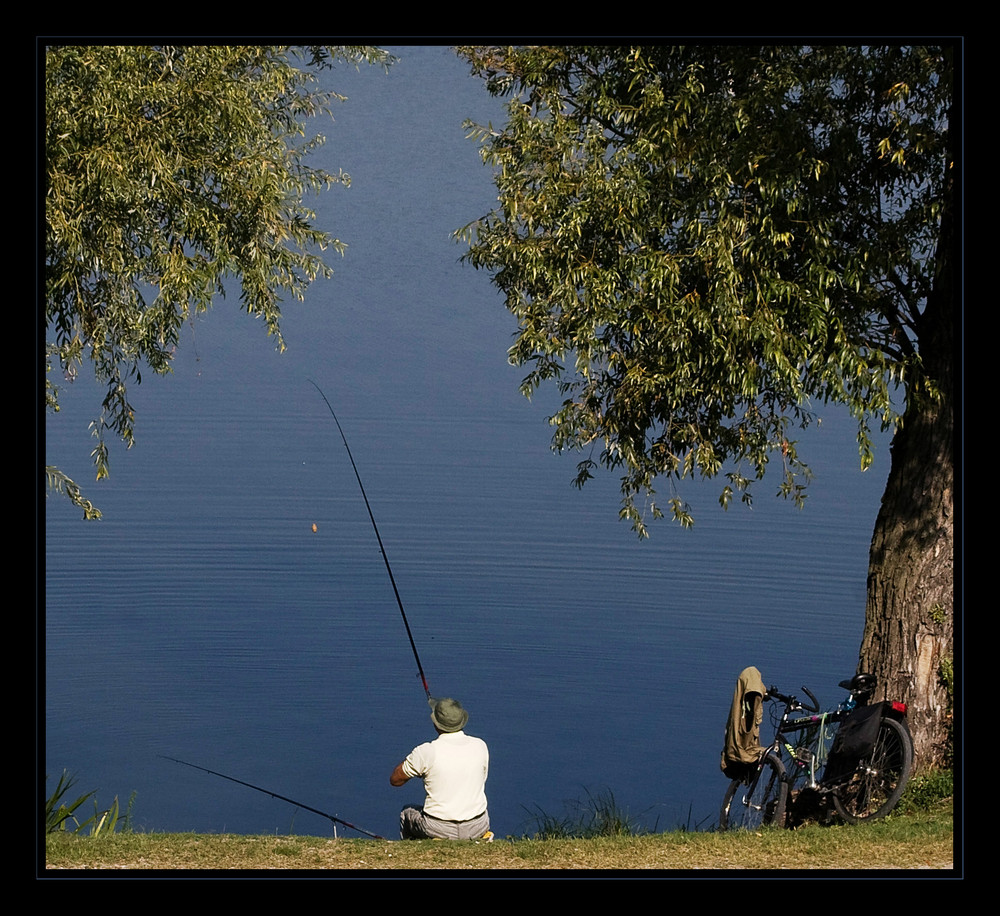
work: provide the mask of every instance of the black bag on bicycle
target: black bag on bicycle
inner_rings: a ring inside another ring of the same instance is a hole
[[[873,751],[878,735],[882,716],[882,704],[870,706],[856,707],[841,722],[831,749],[823,779],[827,783],[849,777],[855,770],[862,759]]]
[[[766,692],[760,673],[756,667],[747,667],[739,676],[726,726],[724,746],[721,757],[721,769],[729,779],[741,779],[758,760],[762,750],[759,739],[760,726],[763,714],[762,710],[763,698]]]

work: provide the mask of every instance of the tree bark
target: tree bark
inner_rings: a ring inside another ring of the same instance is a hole
[[[909,724],[914,739],[916,768],[925,769],[949,762],[951,753],[952,679],[954,618],[954,331],[958,316],[958,300],[953,287],[950,212],[943,215],[936,283],[917,328],[922,370],[908,392],[903,421],[892,442],[890,475],[875,526],[870,555],[865,629],[860,652],[859,670],[877,674],[879,685],[877,697],[907,702]]]

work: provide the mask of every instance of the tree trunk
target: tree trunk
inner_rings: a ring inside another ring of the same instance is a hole
[[[936,283],[917,329],[923,375],[909,387],[902,425],[892,440],[890,473],[874,531],[870,555],[865,629],[860,652],[859,670],[875,673],[880,683],[877,697],[907,702],[909,725],[914,738],[916,767],[924,769],[949,762],[951,750],[952,678],[954,615],[954,336],[958,305],[952,282],[951,221],[947,212],[942,222]]]

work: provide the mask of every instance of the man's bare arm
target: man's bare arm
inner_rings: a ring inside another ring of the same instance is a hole
[[[390,784],[395,787],[401,786],[407,782],[410,777],[406,775],[403,769],[403,763],[401,762],[394,769],[390,777]]]

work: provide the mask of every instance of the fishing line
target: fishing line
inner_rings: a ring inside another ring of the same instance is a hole
[[[401,599],[374,516],[358,470],[343,430],[335,413],[329,401],[316,382],[310,379],[310,383],[314,385],[327,405],[341,435],[362,494],[378,543],[404,624],[409,641],[428,701],[432,699]]]
[[[335,825],[339,823],[344,826],[374,839],[384,840],[384,837],[369,832],[334,815],[327,813],[266,789],[218,772],[172,757],[160,755],[164,759],[180,764],[197,769],[258,791],[280,800],[287,802],[303,809],[327,818]]]

